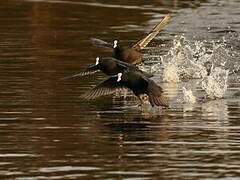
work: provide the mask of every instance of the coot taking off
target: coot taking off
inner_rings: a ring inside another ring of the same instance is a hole
[[[155,26],[147,35],[136,43],[136,44],[129,48],[124,48],[119,45],[119,41],[118,40],[114,40],[113,45],[104,41],[99,39],[93,38],[90,39],[92,43],[98,46],[108,48],[112,48],[113,50],[113,57],[114,57],[120,60],[127,62],[131,64],[138,64],[142,62],[143,60],[143,54],[139,51],[142,49],[147,46],[147,45],[170,21],[171,17],[169,14],[162,19],[160,23]]]
[[[140,52],[138,51],[141,49],[135,48],[125,48],[119,45],[119,40],[114,40],[114,46],[113,57],[122,61],[124,61],[131,64],[141,64],[139,63],[143,62],[143,54]]]
[[[144,98],[143,100],[144,95],[147,95],[149,99],[150,104],[153,106],[163,106],[167,107],[169,106],[167,98],[162,95],[163,91],[161,87],[157,85],[154,81],[148,78],[141,74],[142,73],[131,71],[127,71],[129,72],[118,73],[117,75],[113,76],[112,76],[108,79],[102,82],[98,85],[83,95],[82,96],[83,98],[88,99],[94,99],[100,96],[112,94],[116,91],[118,90],[125,89],[129,89],[138,97],[142,105]]]
[[[111,75],[116,75],[121,72],[128,71],[135,71],[140,73],[148,77],[152,77],[153,75],[140,70],[135,66],[122,61],[118,60],[114,58],[110,57],[101,58],[97,57],[96,60],[95,64],[90,65],[82,72],[76,74],[72,76],[63,79],[67,79],[73,77],[79,76],[83,76],[96,73],[96,72],[101,71],[107,75],[113,76]]]

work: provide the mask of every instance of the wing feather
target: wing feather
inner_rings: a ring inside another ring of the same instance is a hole
[[[96,86],[92,89],[81,96],[83,98],[88,100],[93,99],[94,99],[101,96],[113,94],[116,90],[120,90],[124,89],[124,84],[120,82],[117,82],[117,76],[113,76],[102,82],[98,85]]]
[[[91,75],[96,73],[100,71],[98,66],[94,64],[95,65],[91,65],[87,67],[85,71],[78,73],[75,74],[64,78],[61,79],[63,80],[70,79],[71,78],[81,76]]]
[[[142,39],[136,43],[133,47],[134,48],[138,49],[142,49],[147,46],[150,41],[170,22],[171,18],[171,17],[169,14],[167,15],[162,19],[160,23],[155,26],[149,34]]]
[[[168,99],[162,94],[163,92],[162,88],[156,84],[153,80],[148,79],[148,86],[147,93],[149,97],[149,100],[152,106],[156,105],[157,106],[163,106],[167,107],[169,106]]]
[[[113,49],[113,45],[112,44],[96,38],[90,38],[91,43],[95,45],[100,47]]]

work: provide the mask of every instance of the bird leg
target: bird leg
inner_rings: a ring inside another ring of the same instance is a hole
[[[142,97],[138,97],[140,101],[140,105],[139,103],[138,107],[142,107],[143,103],[144,103],[142,99],[140,98]]]
[[[140,101],[139,107],[143,107],[141,106],[145,103],[144,102],[148,100],[148,96],[144,94],[139,95],[138,97]]]
[[[142,96],[142,98],[144,102],[149,100],[148,96],[145,94]]]

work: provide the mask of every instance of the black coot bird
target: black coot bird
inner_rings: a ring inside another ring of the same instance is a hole
[[[145,95],[147,95],[150,103],[153,106],[162,106],[167,107],[169,106],[167,98],[162,95],[163,91],[161,87],[157,85],[154,81],[146,77],[140,73],[132,71],[127,71],[129,72],[118,73],[118,75],[112,76],[95,87],[89,91],[85,93],[82,97],[88,100],[97,98],[98,97],[105,95],[113,94],[115,92],[119,90],[126,89],[130,89],[134,94],[134,95],[138,97],[142,105]]]
[[[170,22],[171,17],[169,14],[162,19],[160,23],[155,26],[144,38],[139,41],[134,45],[132,47],[126,48],[121,47],[118,40],[114,40],[113,44],[108,43],[102,40],[96,38],[92,38],[90,39],[93,44],[102,47],[109,48],[113,49],[113,57],[122,61],[124,61],[131,64],[138,64],[143,62],[143,54],[139,51],[142,49],[147,46],[147,45],[162,29],[165,26]]]
[[[78,76],[83,76],[96,73],[96,72],[101,71],[107,75],[112,76],[112,75],[116,75],[121,72],[128,71],[133,71],[138,72],[149,78],[153,76],[153,75],[148,73],[141,70],[135,66],[122,61],[118,60],[114,58],[110,57],[101,58],[97,57],[96,60],[95,64],[90,65],[82,72],[76,74],[72,76],[63,79],[66,79]]]

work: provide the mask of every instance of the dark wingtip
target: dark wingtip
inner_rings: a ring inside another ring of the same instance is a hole
[[[110,43],[103,41],[103,40],[91,37],[90,39],[89,39],[92,44],[96,46],[106,48],[113,49],[113,45]]]
[[[81,77],[94,74],[95,73],[99,71],[97,70],[95,71],[84,71],[73,75],[62,78],[59,80],[65,80],[70,79],[76,77]]]

